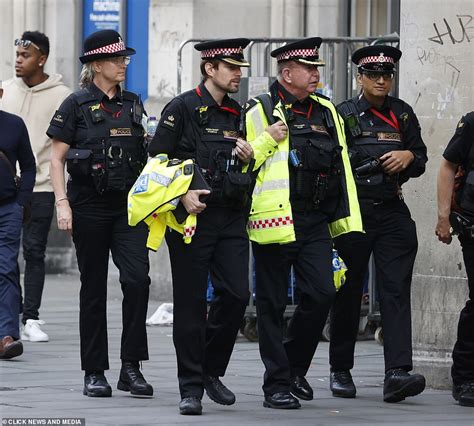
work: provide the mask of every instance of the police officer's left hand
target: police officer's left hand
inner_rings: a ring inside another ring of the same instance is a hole
[[[250,144],[246,141],[241,138],[238,138],[236,142],[235,152],[239,159],[245,163],[249,163],[253,156],[253,150]]]
[[[211,191],[203,189],[199,189],[197,190],[190,190],[185,194],[181,197],[181,201],[184,206],[186,210],[189,214],[194,214],[196,215],[202,212],[207,206],[206,204],[200,201],[199,197],[202,195],[209,195]]]
[[[404,170],[412,163],[414,159],[414,155],[411,151],[407,150],[402,150],[400,151],[391,151],[387,153],[380,157],[382,164],[383,169],[386,174],[391,175],[398,173]]]

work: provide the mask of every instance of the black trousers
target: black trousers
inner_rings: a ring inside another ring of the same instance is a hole
[[[379,299],[384,340],[384,349],[385,369],[399,368],[412,369],[411,303],[410,294],[413,268],[418,246],[415,224],[406,205],[403,201],[397,199],[389,202],[371,207],[361,204],[365,233],[349,233],[335,239],[335,246],[348,268],[345,284],[338,293],[332,309],[330,328],[331,332],[330,353],[330,363],[332,371],[351,370],[354,364],[354,349],[358,330],[364,277],[366,272],[370,256],[372,252],[375,260],[377,288]]]
[[[45,279],[45,255],[48,236],[54,211],[54,192],[34,192],[32,196],[31,209],[31,216],[30,221],[23,225],[23,233],[22,237],[23,247],[23,256],[25,261],[24,282],[24,301],[22,321],[24,325],[28,319],[39,320],[39,310],[41,303]]]
[[[294,225],[296,233],[296,242],[282,245],[277,244],[261,245],[256,243],[252,244],[256,265],[256,304],[260,354],[265,367],[263,390],[266,395],[289,390],[291,377],[305,376],[311,363],[332,303],[336,294],[333,278],[332,265],[332,241],[329,234],[327,218],[319,212],[294,213]],[[295,272],[296,284],[299,291],[300,301],[289,324],[287,338],[283,340],[283,330],[284,314],[287,302],[289,275],[292,264]]]
[[[146,242],[148,233],[145,224],[141,223],[136,227],[129,227],[127,220],[127,206],[126,193],[110,193],[100,196],[88,190],[69,195],[73,214],[73,238],[76,250],[81,282],[80,299],[80,317],[81,363],[83,370],[105,370],[109,369],[106,308],[109,252],[111,252],[113,261],[119,270],[119,279],[123,295],[122,310],[122,330],[120,359],[127,361],[148,360],[146,325],[146,317],[150,283],[148,253]]]
[[[474,239],[468,239],[461,236],[459,238],[462,247],[464,262],[466,268],[469,290],[469,298],[466,303],[460,314],[457,338],[452,354],[453,362],[452,373],[453,383],[457,385],[464,383],[474,383],[474,289]]]
[[[182,398],[193,396],[201,398],[203,394],[203,375],[224,376],[228,365],[235,341],[249,298],[248,270],[249,260],[249,245],[246,229],[246,219],[243,212],[223,207],[208,206],[198,217],[196,232],[190,244],[184,244],[182,235],[175,231],[167,231],[166,239],[170,255],[173,284],[173,338],[177,359],[179,388]],[[214,298],[207,313],[206,293],[209,273],[214,289]]]

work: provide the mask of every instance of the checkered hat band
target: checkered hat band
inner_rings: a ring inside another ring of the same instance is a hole
[[[248,228],[253,229],[262,229],[271,228],[289,225],[293,225],[293,219],[289,216],[282,217],[260,220],[248,221]]]
[[[388,56],[379,55],[377,56],[371,56],[365,57],[360,60],[358,64],[358,66],[360,66],[371,63],[390,63],[394,64],[394,60],[393,58]]]
[[[292,50],[284,52],[276,56],[277,61],[286,60],[290,59],[294,57],[311,57],[318,56],[318,50],[316,49],[294,49],[296,50]]]
[[[242,54],[243,50],[240,46],[235,48],[217,48],[205,50],[204,49],[201,53],[201,57],[204,58],[212,58],[218,55],[228,56],[238,54]]]
[[[109,53],[114,53],[126,50],[125,43],[121,41],[116,43],[104,46],[84,53],[84,57],[85,56],[96,54]]]

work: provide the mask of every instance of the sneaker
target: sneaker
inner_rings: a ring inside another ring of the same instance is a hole
[[[21,330],[21,339],[26,341],[37,342],[45,342],[49,341],[49,337],[46,333],[41,330],[40,325],[44,325],[46,323],[42,320],[38,320],[28,319],[24,325]]]

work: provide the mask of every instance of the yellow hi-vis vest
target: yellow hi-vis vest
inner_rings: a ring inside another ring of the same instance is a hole
[[[295,241],[292,210],[290,202],[289,173],[288,159],[289,153],[289,132],[285,139],[278,144],[265,130],[268,123],[262,104],[256,99],[256,104],[249,108],[246,114],[246,124],[247,140],[251,145],[254,151],[255,164],[254,169],[260,168],[252,197],[252,204],[248,224],[248,231],[250,240],[263,244],[278,243],[283,244]],[[342,148],[343,172],[341,176],[342,192],[342,199],[332,221],[328,226],[332,237],[354,231],[363,232],[363,228],[356,189],[347,151],[343,122],[330,101],[313,94],[312,99],[330,110],[336,127],[338,143]],[[283,111],[284,106],[280,100],[273,110],[273,115],[286,124],[285,115]]]
[[[179,197],[186,193],[193,177],[194,167],[192,160],[177,161],[175,165],[172,160],[168,160],[167,154],[160,154],[150,159],[128,194],[128,222],[130,226],[135,226],[143,220],[149,227],[149,234],[147,242],[147,248],[157,251],[164,237],[167,225],[181,233],[185,243],[190,243],[197,227],[197,220],[195,215],[188,215],[183,223],[178,223],[172,212],[179,203]]]

